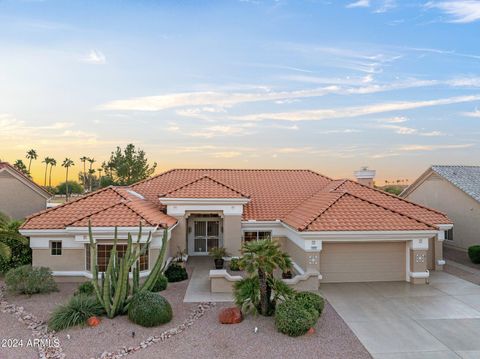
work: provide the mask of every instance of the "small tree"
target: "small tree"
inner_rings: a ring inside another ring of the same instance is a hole
[[[20,234],[18,230],[22,222],[20,221],[13,220],[9,217],[1,212],[0,213],[0,251],[1,269],[8,269],[16,264],[27,264],[30,258],[29,253],[31,253],[29,246],[28,248],[29,243],[28,239]],[[25,254],[27,263],[25,263],[24,254],[22,249],[27,248],[27,253]]]
[[[239,262],[240,267],[245,269],[249,276],[235,285],[234,292],[236,303],[241,306],[245,311],[245,307],[258,312],[264,316],[273,314],[275,303],[271,298],[278,298],[283,294],[287,296],[294,292],[287,285],[272,276],[276,268],[286,271],[291,268],[292,264],[291,260],[288,254],[280,250],[278,243],[270,240],[261,240],[248,242],[244,244],[241,251],[242,256]]]

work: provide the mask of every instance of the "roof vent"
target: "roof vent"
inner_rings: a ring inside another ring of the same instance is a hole
[[[132,190],[127,190],[128,193],[140,199],[145,200],[145,198],[140,194]]]
[[[361,168],[361,169],[354,172],[354,176],[356,177],[358,183],[371,187],[375,186],[373,180],[376,174],[376,170],[371,170],[366,166],[365,166]]]

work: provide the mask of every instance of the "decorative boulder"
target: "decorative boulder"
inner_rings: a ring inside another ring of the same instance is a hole
[[[239,308],[233,307],[231,308],[224,308],[220,311],[219,316],[219,320],[221,324],[235,324],[240,323],[243,319],[242,313],[241,312]]]

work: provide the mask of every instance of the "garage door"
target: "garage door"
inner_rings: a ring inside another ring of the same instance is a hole
[[[406,276],[405,267],[406,246],[405,242],[384,242],[350,243],[329,243],[323,242],[320,254],[320,272],[323,277],[322,282],[326,283],[331,282],[355,282],[378,281],[404,281]]]

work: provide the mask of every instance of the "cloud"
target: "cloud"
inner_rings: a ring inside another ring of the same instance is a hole
[[[447,144],[445,145],[409,145],[401,146],[398,151],[409,152],[434,151],[435,150],[456,149],[462,149],[469,148],[474,146],[474,144]]]
[[[352,2],[345,6],[348,8],[366,7],[368,7],[372,4],[370,4],[370,0],[359,0],[354,2]]]
[[[444,136],[445,134],[439,131],[433,131],[427,132],[421,131],[415,128],[409,127],[390,124],[387,124],[378,126],[380,128],[393,130],[396,134],[405,135],[415,135],[429,137]]]
[[[262,113],[238,116],[230,116],[231,119],[243,121],[261,121],[268,120],[291,121],[316,121],[343,118],[350,118],[380,113],[415,109],[419,108],[470,102],[480,100],[480,95],[471,95],[469,96],[462,96],[439,99],[422,101],[408,101],[400,102],[380,103],[363,106],[338,108],[310,110],[303,110],[288,112]]]
[[[107,63],[106,57],[101,51],[95,50],[91,50],[86,56],[81,59],[83,62],[96,65],[103,65]]]
[[[362,132],[361,130],[357,129],[353,129],[347,128],[349,129],[344,129],[326,130],[317,132],[317,133],[322,134],[339,134],[358,133]]]
[[[473,112],[467,112],[461,113],[464,115],[470,117],[480,118],[480,109],[476,108]]]
[[[378,120],[378,122],[391,123],[403,123],[408,121],[408,119],[406,117],[402,116],[398,116],[394,117],[388,118]]]
[[[431,1],[424,5],[428,8],[434,8],[439,10],[443,12],[449,16],[449,22],[456,23],[469,23],[474,22],[480,19],[480,1],[474,0],[456,0],[452,1]]]

